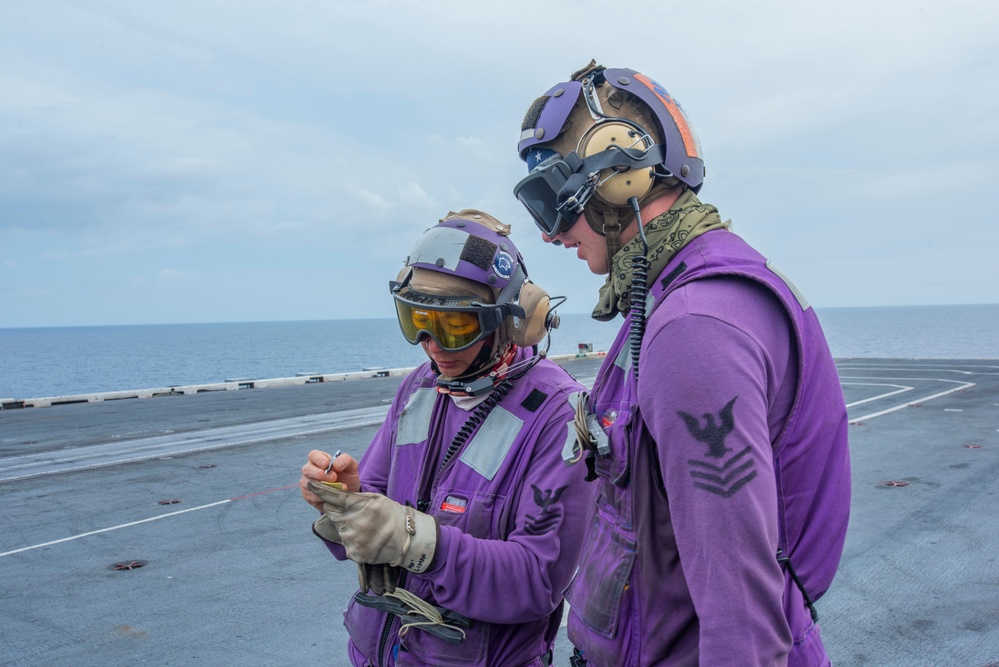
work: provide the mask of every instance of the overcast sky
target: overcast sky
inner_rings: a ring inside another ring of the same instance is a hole
[[[522,116],[533,99],[589,61],[639,70],[662,83],[684,106],[701,139],[708,174],[700,198],[716,205],[740,233],[795,281],[817,307],[999,303],[999,186],[999,2],[848,0],[836,3],[637,0],[628,3],[506,0],[494,3],[443,0],[271,2],[210,0],[166,1],[0,2],[0,327],[390,317],[393,311],[387,289],[418,234],[450,210],[478,207],[509,223],[533,278],[551,293],[569,296],[565,312],[590,312],[600,283],[570,251],[545,245],[510,190],[525,171],[515,152]]]

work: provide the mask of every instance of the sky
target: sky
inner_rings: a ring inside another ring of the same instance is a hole
[[[552,294],[568,296],[563,312],[589,313],[601,283],[570,250],[545,245],[511,189],[526,171],[515,150],[524,113],[534,99],[590,61],[638,70],[661,83],[683,105],[702,142],[707,174],[700,198],[715,205],[738,233],[774,262],[818,308],[999,302],[999,186],[999,2],[848,0],[836,3],[637,0],[624,4],[579,0],[476,2],[444,0],[293,1],[168,1],[0,2],[0,327],[29,327],[392,317],[388,288],[417,237],[449,211],[477,207],[510,224],[532,279]]]

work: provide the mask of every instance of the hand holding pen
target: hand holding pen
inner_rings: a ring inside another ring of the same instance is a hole
[[[302,476],[300,480],[300,485],[302,496],[308,503],[321,510],[323,504],[322,500],[309,490],[307,485],[310,480],[319,482],[332,483],[340,483],[342,490],[353,491],[360,491],[360,481],[358,463],[351,455],[345,454],[338,450],[333,454],[313,449],[308,455],[307,463],[302,467]]]

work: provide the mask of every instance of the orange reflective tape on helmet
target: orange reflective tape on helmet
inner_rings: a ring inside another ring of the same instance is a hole
[[[675,124],[681,136],[687,156],[694,158],[702,158],[699,142],[694,133],[684,111],[661,84],[640,73],[635,73],[634,78],[651,90],[667,109]]]

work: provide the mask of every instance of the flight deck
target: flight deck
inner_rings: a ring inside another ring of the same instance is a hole
[[[359,458],[384,418],[401,374],[354,380],[188,393],[0,409],[0,502],[4,527],[0,535],[0,665],[228,665],[347,664],[342,613],[357,584],[354,565],[335,561],[309,529],[316,512],[301,499],[297,483],[308,450],[341,450]],[[851,522],[841,568],[828,594],[816,603],[823,639],[835,665],[953,665],[982,667],[999,662],[999,360],[838,359],[837,364],[849,411],[853,485]],[[591,385],[601,358],[559,359],[580,382]],[[567,665],[571,648],[562,629],[554,665]]]

